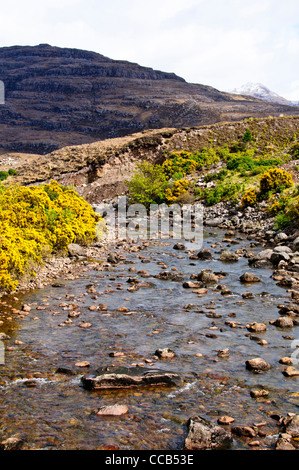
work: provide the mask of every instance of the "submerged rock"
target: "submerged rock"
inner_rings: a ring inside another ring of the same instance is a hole
[[[176,373],[157,370],[151,370],[141,367],[124,368],[112,367],[105,367],[107,368],[98,369],[94,374],[90,374],[82,377],[82,383],[85,389],[94,390],[116,389],[129,388],[152,386],[175,386],[179,380],[179,376]]]
[[[189,450],[223,449],[229,447],[232,441],[232,437],[230,432],[219,426],[212,424],[199,416],[196,416],[189,419],[188,426],[188,434],[185,441],[184,449]]]
[[[127,405],[122,405],[114,404],[116,405],[112,405],[104,406],[100,408],[96,411],[96,415],[99,416],[119,416],[123,415],[127,413],[129,409]]]

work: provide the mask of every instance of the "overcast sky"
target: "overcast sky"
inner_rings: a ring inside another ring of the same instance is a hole
[[[192,83],[199,83],[212,86],[225,92],[248,82],[261,82],[275,92],[288,99],[299,100],[299,0],[74,0],[0,0],[0,46],[50,44],[54,46],[79,48],[98,52],[110,58],[126,60],[167,72],[173,72]]]

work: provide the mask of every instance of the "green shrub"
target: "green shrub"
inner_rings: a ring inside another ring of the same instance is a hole
[[[239,183],[225,183],[221,182],[215,187],[210,189],[206,189],[204,192],[206,202],[208,206],[216,204],[224,200],[237,200],[238,194],[242,189],[242,185]]]
[[[159,204],[164,201],[166,188],[169,187],[169,181],[161,165],[154,165],[148,162],[144,162],[137,165],[137,169],[130,181],[126,181],[129,191],[129,197],[131,202],[143,204],[147,209],[152,204]]]
[[[244,143],[245,142],[251,142],[253,139],[251,131],[248,129],[247,129],[244,134],[242,139]]]

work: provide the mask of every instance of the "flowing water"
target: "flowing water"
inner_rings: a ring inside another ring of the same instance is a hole
[[[234,425],[252,425],[258,423],[267,423],[262,427],[267,437],[260,438],[260,449],[272,449],[279,433],[277,422],[269,416],[274,413],[286,416],[289,412],[298,414],[298,377],[288,378],[283,375],[279,358],[292,355],[291,340],[298,337],[298,327],[286,330],[268,324],[279,317],[277,306],[289,300],[289,294],[271,278],[272,271],[255,269],[254,273],[260,277],[261,282],[248,285],[240,284],[239,277],[244,271],[251,271],[247,259],[241,256],[236,263],[224,263],[218,260],[221,249],[226,248],[232,251],[244,247],[252,251],[260,251],[263,247],[251,246],[250,241],[240,237],[232,244],[223,240],[224,232],[218,229],[205,232],[204,246],[210,248],[216,258],[211,261],[191,260],[186,250],[197,250],[196,244],[187,242],[185,251],[173,250],[174,240],[155,241],[138,253],[125,253],[126,261],[102,271],[78,268],[78,277],[73,280],[61,279],[57,287],[49,286],[40,290],[2,299],[0,318],[3,323],[0,330],[11,337],[6,341],[5,364],[0,365],[0,440],[16,434],[24,438],[24,449],[94,449],[117,448],[127,450],[182,449],[187,432],[188,417],[199,415],[216,424],[218,416],[229,415],[235,419]],[[105,391],[89,391],[82,388],[81,377],[94,369],[114,365],[128,367],[142,364],[149,369],[172,371],[180,375],[181,381],[176,387],[168,387]],[[190,275],[205,268],[225,273],[220,282],[228,287],[231,293],[223,296],[217,287],[209,287],[207,293],[201,297],[190,289],[183,288],[182,281],[159,280],[153,276],[161,271],[161,261],[167,265],[169,271],[180,273],[184,280],[190,280]],[[254,374],[246,369],[244,361],[255,357],[262,357],[271,364],[271,370],[261,374]],[[127,405],[129,410],[126,415],[99,417],[94,413],[100,407],[114,404]],[[267,323],[267,331],[250,337],[246,324],[254,321]],[[176,352],[175,358],[159,360],[153,357],[157,348],[170,348]],[[132,285],[127,282],[129,277],[137,277],[145,285],[132,293],[126,289]],[[251,398],[250,389],[266,388],[270,392],[267,398]],[[11,311],[19,308],[24,304],[31,304],[31,313],[23,317]],[[248,439],[237,438],[233,442],[232,449],[248,448]],[[69,324],[64,322],[68,317],[70,307],[81,314]],[[90,305],[107,304],[107,311],[89,310]],[[219,358],[216,351],[229,348],[229,357]],[[56,373],[59,366],[73,370],[75,374]],[[88,361],[91,366],[82,368],[74,365],[81,361]],[[243,299],[242,294],[249,291],[255,295],[252,299]],[[97,294],[86,293],[89,285],[95,285]],[[82,319],[92,324],[89,328],[79,328]],[[111,357],[110,352],[123,352],[123,356]],[[262,346],[256,339],[265,339],[269,344]],[[147,272],[150,276],[145,278],[138,271]],[[129,312],[117,311],[121,307],[127,307]],[[226,321],[237,322],[232,329]]]

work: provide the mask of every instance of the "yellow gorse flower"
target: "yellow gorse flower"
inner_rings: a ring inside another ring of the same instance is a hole
[[[89,204],[72,189],[59,185],[55,180],[40,186],[23,187],[16,185],[5,188],[1,186],[0,195],[0,289],[9,290],[14,290],[18,283],[18,279],[25,271],[31,261],[35,263],[40,263],[46,250],[49,254],[58,250],[65,251],[69,243],[76,242],[87,244],[95,239],[95,229],[98,218]]]

